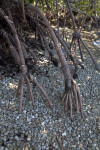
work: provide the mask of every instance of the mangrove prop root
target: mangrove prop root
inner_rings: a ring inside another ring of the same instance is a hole
[[[32,92],[32,89],[29,78],[28,77],[27,66],[25,64],[25,59],[27,56],[27,55],[26,51],[25,46],[19,39],[15,26],[11,15],[9,18],[1,8],[0,9],[0,14],[5,21],[6,21],[9,26],[14,37],[16,42],[16,46],[18,51],[18,53],[20,60],[20,67],[21,77],[20,77],[17,91],[16,96],[19,97],[19,113],[22,113],[22,109],[23,97],[23,92],[24,82],[28,83],[27,84],[29,96],[29,98],[32,102],[33,106],[34,104],[34,100]],[[48,101],[50,105],[51,108],[52,104],[48,97],[46,93],[42,88],[40,85],[41,92],[42,91],[43,92]],[[35,60],[35,63],[37,63],[37,61],[35,55],[31,52],[33,51],[29,50],[31,54],[31,56],[32,54]],[[11,44],[9,40],[8,42]],[[37,83],[36,80],[35,82]]]
[[[72,115],[72,79],[68,64],[67,63],[63,53],[60,45],[55,34],[48,21],[41,11],[40,10],[39,8],[32,6],[34,5],[28,4],[27,7],[29,9],[32,11],[36,11],[40,16],[41,18],[44,22],[50,34],[55,47],[61,63],[63,70],[65,81],[65,86],[66,84],[65,89],[65,94],[66,94],[65,98],[68,94],[68,99],[69,103],[68,103],[70,107],[70,115],[71,119],[73,118]],[[66,89],[67,86],[67,91]]]
[[[67,87],[66,87],[65,93],[62,99],[62,104],[64,105],[64,109],[66,112],[67,108],[70,108],[70,116],[73,121],[73,117],[72,110],[74,106],[78,114],[80,110],[81,114],[82,118],[83,117],[82,104],[82,100],[80,95],[80,91],[78,86],[75,80],[72,79],[72,91],[67,89],[69,88]],[[71,93],[73,90],[73,94],[74,98],[72,97],[72,93]]]
[[[22,77],[21,79],[20,86],[19,96],[20,94],[19,99],[19,113],[22,113],[22,109],[23,97],[23,91],[24,81],[24,77]]]
[[[40,84],[34,79],[32,75],[30,75],[31,82],[32,80],[35,84],[42,92],[46,98],[50,106],[51,109],[53,105],[49,98],[47,94]]]

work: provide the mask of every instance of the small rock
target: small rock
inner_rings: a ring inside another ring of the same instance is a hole
[[[63,147],[66,147],[67,143],[68,142],[64,140],[63,143]]]
[[[71,132],[72,128],[70,127],[66,129],[69,130],[67,131]]]
[[[39,144],[38,146],[38,150],[41,150],[41,146]]]
[[[97,146],[96,149],[96,150],[100,150]]]
[[[96,147],[98,145],[96,144],[92,144],[93,147]]]
[[[15,140],[17,140],[18,142],[19,138],[18,136],[17,136],[15,136]]]
[[[27,118],[27,121],[30,122],[31,122],[31,118]]]
[[[1,148],[0,146],[0,150],[4,150],[4,149],[3,145]]]
[[[88,137],[88,141],[91,145],[92,141],[90,138],[89,139]]]
[[[61,136],[66,136],[66,132],[65,132],[61,134],[63,135]]]
[[[10,150],[7,148],[5,148],[5,150]]]
[[[23,112],[25,115],[27,111],[25,110]]]
[[[31,136],[28,136],[27,141],[31,141]]]
[[[75,148],[76,148],[76,145],[73,145],[70,147]]]
[[[4,136],[3,141],[6,142],[6,137],[5,138]]]

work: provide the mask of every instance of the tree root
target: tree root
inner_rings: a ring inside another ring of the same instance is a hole
[[[42,92],[46,98],[50,106],[51,109],[53,105],[49,98],[47,94],[40,84],[34,79],[32,75],[30,75],[31,82],[32,80],[35,84]]]
[[[60,149],[61,150],[63,150],[62,142],[61,144],[60,142],[57,136],[56,135],[56,140],[58,145]]]
[[[73,113],[72,115],[73,107],[76,109],[77,113],[81,112],[82,117],[83,115],[82,106],[82,102],[80,93],[79,88],[76,82],[73,78],[77,77],[77,73],[78,65],[80,65],[83,69],[83,67],[76,57],[77,45],[79,48],[81,58],[83,62],[83,56],[80,43],[81,42],[87,50],[93,61],[95,65],[97,70],[100,71],[100,69],[94,57],[89,49],[85,43],[81,38],[79,33],[77,32],[76,27],[75,21],[71,10],[69,0],[67,0],[67,2],[72,19],[73,25],[75,32],[73,35],[72,41],[70,47],[67,44],[56,31],[52,28],[51,27],[48,21],[41,11],[37,7],[33,7],[35,6],[29,4],[24,6],[24,1],[22,0],[22,4],[23,20],[24,18],[23,23],[28,23],[26,22],[28,19],[29,24],[31,27],[31,29],[35,30],[35,40],[39,39],[38,38],[37,36],[38,36],[43,48],[48,50],[49,55],[51,60],[56,67],[59,64],[55,60],[53,56],[52,49],[54,48],[50,48],[49,41],[48,43],[47,36],[49,35],[51,41],[52,39],[55,48],[59,57],[62,67],[65,80],[65,91],[64,95],[62,99],[62,104],[64,104],[64,108],[65,112],[69,107],[70,109],[70,116],[72,120],[73,118]],[[26,50],[27,48],[29,53],[33,56],[34,60],[34,65],[38,64],[37,63],[37,59],[35,55],[31,49],[24,43],[23,36],[21,35],[22,31],[18,34],[14,23],[13,20],[12,14],[10,12],[11,9],[8,9],[4,10],[8,13],[8,17],[5,13],[1,7],[0,10],[0,30],[3,34],[3,37],[9,46],[12,55],[16,62],[20,67],[21,74],[17,91],[17,96],[19,96],[19,113],[23,112],[22,111],[23,98],[24,90],[24,84],[26,83],[28,89],[29,99],[30,100],[32,101],[32,105],[34,105],[34,98],[32,93],[32,89],[31,85],[30,80],[35,83],[35,84],[42,92],[46,98],[50,106],[51,109],[53,105],[48,96],[44,90],[36,80],[29,74],[28,69],[30,68],[27,68],[28,66],[27,60],[28,54]],[[66,51],[67,55],[71,60],[72,61],[75,68],[75,73],[74,75],[72,79],[72,77],[70,71],[69,66],[64,55],[62,51],[62,49],[58,41],[59,41]],[[38,45],[37,41],[34,41],[32,37],[32,40],[28,42],[29,46],[32,45],[35,47],[40,50],[40,48]],[[1,30],[3,26],[3,22],[6,22],[9,27],[7,28],[4,27],[4,30]],[[71,49],[73,44],[75,45],[74,54],[73,56],[72,53]],[[17,27],[18,31],[22,28]],[[27,9],[27,13],[25,13],[25,9]],[[9,28],[11,30],[7,32],[6,32]],[[8,33],[10,33],[11,37],[10,38]],[[0,74],[0,79],[2,79],[2,77]],[[32,13],[35,12],[34,14]]]
[[[72,90],[65,90],[65,91],[64,95],[62,99],[62,103],[64,106],[64,111],[66,111],[68,107],[69,109],[70,107],[70,116],[73,121],[72,109],[74,104],[74,108],[76,109],[78,115],[79,111],[81,112],[81,116],[83,117],[82,104],[82,100],[80,95],[80,91],[78,86],[75,80],[73,78],[72,81],[72,85],[73,97],[71,91]]]
[[[28,4],[26,8],[28,8],[33,11],[34,11],[39,14],[40,18],[44,21],[46,29],[50,35],[55,47],[61,63],[65,80],[65,92],[64,96],[62,100],[62,103],[66,105],[65,106],[64,108],[66,112],[68,106],[69,108],[70,106],[70,116],[72,120],[73,118],[72,111],[73,103],[77,111],[77,114],[80,110],[83,117],[82,108],[82,103],[80,94],[79,89],[77,83],[73,80],[70,72],[69,67],[67,63],[56,35],[55,34],[48,21],[41,12],[38,8]],[[19,113],[22,113],[23,96],[24,92],[24,83],[28,84],[27,85],[29,95],[29,99],[32,101],[32,105],[34,105],[34,98],[32,92],[32,88],[30,82],[30,78],[42,92],[46,98],[50,106],[51,109],[52,107],[52,103],[49,98],[45,91],[43,89],[39,84],[28,72],[28,70],[26,64],[25,59],[27,56],[26,48],[27,48],[25,44],[20,40],[18,35],[13,21],[12,16],[8,17],[2,9],[0,9],[0,17],[1,17],[6,21],[10,28],[14,38],[15,38],[16,48],[20,61],[20,67],[21,75],[17,91],[17,96],[19,96]],[[42,41],[44,45],[46,45],[47,48],[50,55],[51,54],[51,50],[49,47],[48,42],[45,37],[45,33],[43,31],[39,33],[42,38]],[[37,62],[37,60],[34,54],[31,50],[29,50],[35,61],[36,64]],[[77,66],[74,59],[72,60],[75,66]],[[67,50],[67,52],[69,56],[71,55],[69,50]],[[74,96],[74,100],[73,102],[73,98]],[[42,30],[41,28],[40,32]],[[38,28],[38,25],[37,26]]]
[[[100,71],[100,69],[97,63],[95,58],[89,49],[86,43],[80,38],[80,40],[86,49],[90,56],[95,65],[96,68],[99,73]]]
[[[79,89],[77,83],[73,80],[70,72],[69,67],[67,63],[61,48],[56,36],[48,21],[44,15],[42,14],[44,13],[41,13],[40,9],[29,4],[27,6],[28,10],[29,9],[36,12],[40,15],[41,18],[44,22],[50,34],[55,47],[61,63],[62,67],[65,80],[65,93],[62,101],[65,105],[66,107],[64,108],[67,108],[68,105],[70,108],[70,115],[71,119],[73,119],[72,112],[72,86],[74,83],[75,87],[75,92],[77,95],[77,101],[79,101],[79,103],[81,114],[82,114],[81,108],[82,108],[81,104],[82,104],[81,102]],[[76,102],[76,99],[75,100]]]
[[[6,40],[9,46],[11,53],[11,54],[15,60],[15,62],[16,64],[20,64],[20,60],[19,55],[16,49],[11,42],[9,38],[7,33],[5,32],[6,31],[2,29],[1,31],[2,35],[2,39],[3,37],[5,41]]]
[[[24,78],[23,76],[20,80],[20,81],[19,85],[20,83],[19,88],[18,91],[19,89],[19,113],[22,113],[22,109],[23,97],[23,90],[24,82]],[[17,91],[17,93],[18,93],[18,92]]]
[[[24,46],[23,42],[20,41],[18,36],[17,33],[12,17],[10,12],[10,18],[6,15],[4,11],[0,8],[0,12],[2,17],[8,24],[12,32],[16,42],[16,45],[18,52],[16,50],[16,53],[14,52],[15,55],[17,52],[20,59],[20,63],[19,66],[20,64],[21,77],[20,77],[17,91],[16,96],[18,97],[19,95],[19,113],[22,113],[23,96],[24,91],[23,93],[23,91],[25,80],[28,88],[29,98],[32,102],[32,105],[34,105],[34,100],[32,92],[32,88],[31,86],[28,72],[27,67],[25,64],[25,58],[27,57],[27,53],[25,48],[25,44]],[[36,80],[33,80],[33,81],[40,89],[41,90],[48,101],[50,106],[50,108],[52,108],[52,104],[46,93]],[[35,65],[37,62],[37,61],[36,57],[32,51],[30,49],[29,51],[33,57],[34,59]],[[13,46],[12,45],[12,44],[7,36],[5,37],[7,38],[9,45]],[[13,51],[17,49],[12,49]],[[11,21],[10,19],[11,17]]]
[[[26,83],[28,88],[29,98],[32,102],[33,107],[34,105],[34,100],[32,92],[32,88],[30,82],[30,80],[34,82],[39,88],[42,92],[46,98],[50,106],[51,109],[53,105],[49,98],[47,94],[40,84],[34,79],[32,75],[27,73],[27,70],[25,74],[25,72],[23,73],[22,71],[22,74],[20,78],[17,91],[16,96],[19,97],[19,113],[22,113],[22,109],[23,97],[23,90],[25,79],[26,81]],[[26,66],[21,66],[20,70],[21,68],[21,71],[25,70]]]

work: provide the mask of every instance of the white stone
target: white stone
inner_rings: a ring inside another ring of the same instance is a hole
[[[63,131],[62,136],[66,136],[66,132],[64,132]]]

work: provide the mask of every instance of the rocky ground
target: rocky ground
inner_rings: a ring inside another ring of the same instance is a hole
[[[33,108],[28,96],[26,84],[23,91],[25,91],[23,99],[23,110],[22,114],[18,114],[18,109],[19,101],[16,97],[16,91],[18,84],[19,74],[16,74],[12,77],[10,77],[15,70],[10,70],[11,73],[8,75],[4,74],[4,78],[3,81],[0,81],[0,150],[59,150],[100,150],[100,115],[99,117],[100,111],[100,74],[96,70],[94,65],[87,52],[84,50],[84,63],[85,69],[83,70],[79,68],[78,73],[79,77],[77,80],[81,93],[82,97],[84,117],[83,118],[73,110],[73,120],[72,122],[69,116],[69,112],[64,113],[63,105],[62,107],[61,102],[61,98],[64,92],[64,88],[63,75],[61,69],[60,62],[58,67],[54,67],[52,63],[49,63],[48,59],[48,55],[46,52],[44,57],[40,57],[39,66],[38,64],[37,70],[34,74],[34,76],[37,80],[43,87],[48,94],[54,106],[52,110],[49,107],[48,103],[39,89],[32,84],[33,90],[34,99],[35,103]],[[100,65],[100,49],[99,49],[91,44],[90,45],[91,41],[88,41],[89,47],[93,46],[92,47],[92,51],[95,55],[98,62]],[[1,75],[5,70],[3,67],[0,67],[2,68]],[[74,72],[71,70],[72,74]],[[44,53],[42,50],[41,53]],[[45,73],[48,71],[48,74]]]

